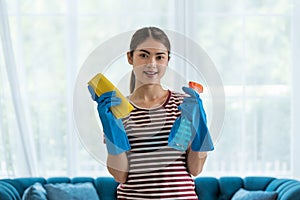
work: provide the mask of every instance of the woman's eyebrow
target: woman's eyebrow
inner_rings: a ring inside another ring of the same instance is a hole
[[[142,49],[138,50],[140,51],[148,54],[150,54],[150,52],[146,50]]]
[[[143,49],[138,50],[146,53],[148,54],[152,54],[148,51]],[[158,53],[154,53],[157,55],[166,54],[166,52],[156,52]]]

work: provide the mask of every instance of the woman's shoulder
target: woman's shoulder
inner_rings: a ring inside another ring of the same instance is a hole
[[[172,90],[170,90],[171,94],[171,97],[178,98],[183,98],[187,96],[187,94],[180,92]]]
[[[187,96],[186,94],[181,92],[175,91],[171,90],[173,91],[170,91],[171,95],[170,96],[170,102],[173,102],[182,103],[183,99]]]

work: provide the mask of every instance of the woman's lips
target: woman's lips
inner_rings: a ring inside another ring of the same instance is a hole
[[[154,78],[158,73],[159,72],[153,71],[144,71],[144,74],[149,78]]]
[[[145,74],[150,75],[154,75],[158,73],[155,71],[144,71]]]

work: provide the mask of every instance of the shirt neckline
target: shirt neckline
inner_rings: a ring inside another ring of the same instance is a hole
[[[166,107],[165,106],[168,102],[170,98],[171,94],[171,92],[172,91],[168,90],[168,95],[166,99],[162,104],[155,107],[149,108],[147,108],[141,107],[137,105],[130,100],[129,101],[135,108],[143,110],[153,110],[158,109],[162,107]]]

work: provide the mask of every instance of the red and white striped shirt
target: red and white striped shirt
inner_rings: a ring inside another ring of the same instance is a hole
[[[180,114],[180,112],[177,107],[181,104],[185,95],[178,93],[169,91],[168,97],[164,104],[156,108],[147,109],[136,106],[129,116],[123,119],[124,126],[132,149],[127,153],[129,164],[129,169],[127,181],[119,186],[117,192],[118,199],[177,199],[198,199],[195,190],[194,182],[191,176],[188,172],[186,164],[186,153],[178,151],[168,147],[168,139],[170,131],[175,120]]]

